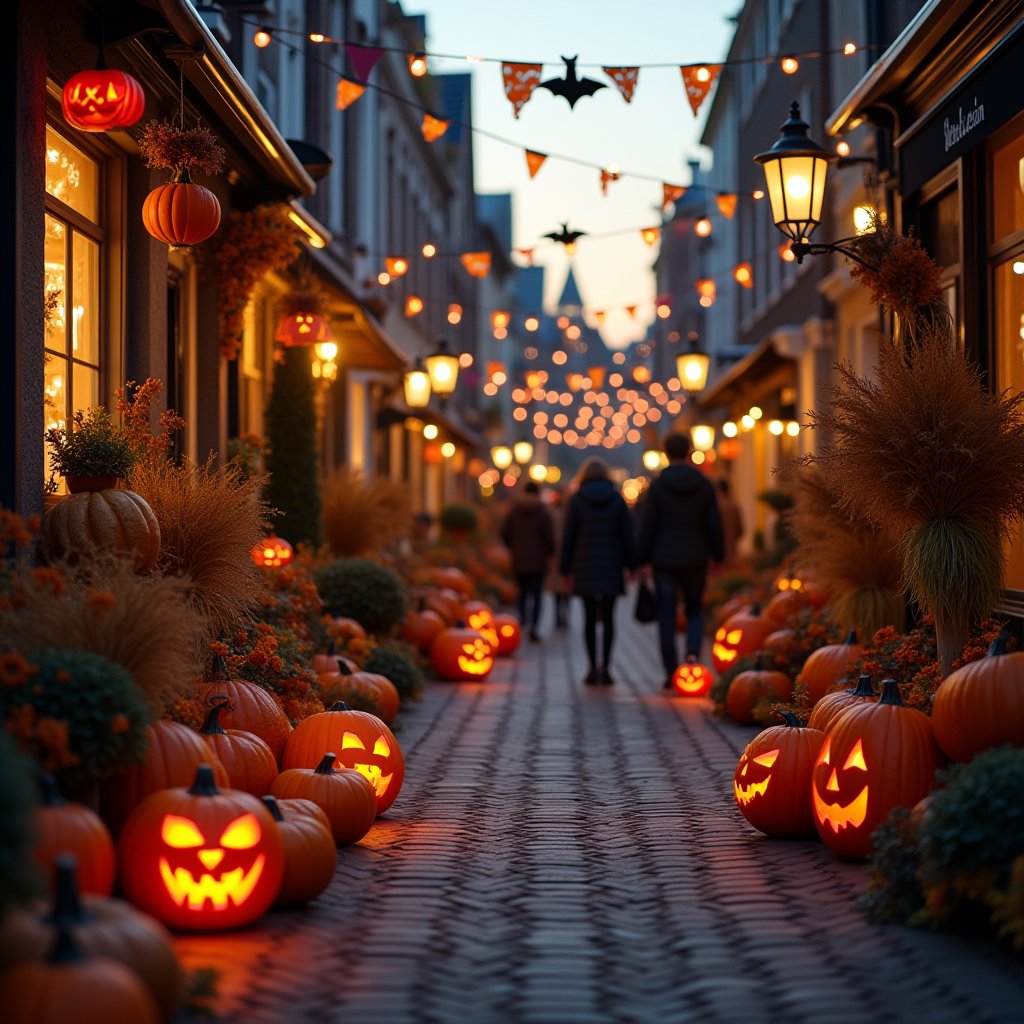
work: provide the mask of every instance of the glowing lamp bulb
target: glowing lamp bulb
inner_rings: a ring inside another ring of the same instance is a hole
[[[836,153],[841,157],[845,157],[849,156],[851,149],[849,142],[842,140],[836,144]]]
[[[422,432],[423,436],[426,440],[433,440],[437,438],[439,431],[438,425],[432,423],[428,423],[424,425]]]
[[[709,82],[711,77],[710,69],[705,66],[700,66],[696,71],[694,75],[696,81],[703,84]]]
[[[810,182],[805,176],[798,174],[794,174],[787,177],[784,184],[785,190],[789,197],[796,199],[803,199],[807,197],[810,191]]]
[[[784,432],[784,424],[779,420],[774,419],[768,422],[768,429],[771,434],[775,436],[781,436]]]
[[[799,61],[794,57],[788,56],[783,58],[780,65],[782,70],[785,74],[792,75],[796,73],[799,68]]]
[[[532,316],[525,319],[524,326],[528,332],[536,332],[539,328],[539,322],[538,318]]]
[[[437,249],[435,245],[431,243],[425,243],[421,250],[423,257],[429,259],[434,257],[437,253]]]
[[[424,53],[409,54],[408,63],[409,70],[411,75],[418,78],[424,77],[427,73],[427,62]]]
[[[763,411],[760,406],[751,406],[748,412],[750,417],[755,421],[761,419],[763,415]]]
[[[845,43],[843,50],[844,55],[849,56],[854,55],[857,51],[857,46],[853,41]]]
[[[701,217],[695,222],[694,229],[696,234],[700,237],[704,238],[709,236],[712,232],[712,223],[708,217]]]
[[[269,46],[272,40],[271,32],[264,28],[259,28],[254,34],[253,39],[254,45],[258,48],[265,48]]]
[[[736,437],[738,433],[738,428],[736,423],[732,421],[726,421],[722,427],[722,432],[725,437],[730,438]]]
[[[405,305],[405,312],[406,316],[410,317],[418,315],[424,308],[423,300],[419,296],[411,295],[407,297]]]
[[[444,458],[450,458],[456,453],[456,445],[451,441],[441,444],[441,453]]]
[[[324,361],[330,361],[335,359],[338,353],[338,346],[335,342],[329,341],[316,343],[315,347],[316,353],[318,358]]]
[[[788,421],[786,424],[786,431],[787,435],[794,437],[798,436],[800,432],[800,424],[796,421]]]
[[[531,480],[537,483],[545,482],[548,474],[548,469],[546,465],[540,464],[534,464],[529,467],[528,474]]]

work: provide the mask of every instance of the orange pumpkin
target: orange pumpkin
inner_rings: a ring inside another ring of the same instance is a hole
[[[388,725],[398,714],[400,699],[397,689],[387,678],[379,674],[350,669],[344,660],[339,660],[337,672],[319,675],[319,683],[325,702],[329,704],[346,699],[348,692],[357,691],[372,700],[379,713],[379,717]]]
[[[706,695],[712,686],[714,677],[710,669],[694,660],[688,660],[677,667],[672,677],[672,689],[674,693],[687,697],[700,697]]]
[[[874,702],[879,698],[872,685],[871,677],[865,674],[860,676],[855,687],[842,689],[825,695],[815,704],[808,722],[809,728],[815,728],[827,734],[838,715],[847,708],[858,704]]]
[[[458,625],[444,630],[435,638],[430,651],[431,664],[441,679],[453,681],[482,681],[493,670],[494,658],[491,646],[480,632]]]
[[[169,788],[148,797],[133,811],[119,837],[120,882],[127,897],[139,907],[173,928],[202,931],[234,929],[253,922],[270,908],[278,893],[284,873],[283,843],[273,819],[257,797],[235,790],[218,790],[210,765],[199,765],[191,788]]]
[[[465,602],[463,609],[466,623],[470,629],[478,631],[490,645],[492,652],[496,654],[499,644],[498,634],[494,619],[494,611],[483,601],[474,600]]]
[[[41,802],[34,816],[36,839],[33,855],[48,879],[54,878],[54,867],[59,856],[66,853],[74,854],[77,862],[78,888],[83,892],[105,896],[112,892],[115,872],[114,846],[109,832],[98,815],[86,805],[68,802],[64,799],[52,774],[44,773],[41,777]]]
[[[262,799],[276,825],[282,840],[285,860],[284,874],[275,907],[289,907],[305,903],[318,897],[329,885],[334,875],[337,859],[335,842],[330,830],[313,818],[298,813],[284,814],[277,799],[267,794]]]
[[[726,709],[732,719],[741,724],[753,724],[755,720],[753,712],[754,706],[764,697],[775,697],[780,703],[789,700],[793,694],[793,684],[789,677],[780,671],[763,668],[761,659],[757,658],[753,669],[738,674],[729,685],[726,697]]]
[[[496,653],[499,658],[513,655],[520,645],[522,633],[521,626],[515,616],[507,613],[499,613],[493,616],[498,637],[498,645]]]
[[[426,607],[425,601],[421,598],[419,610],[410,611],[407,616],[400,632],[401,638],[417,647],[423,652],[427,652],[436,636],[446,627],[446,621],[438,612]]]
[[[274,568],[282,567],[291,563],[294,558],[294,548],[289,542],[273,533],[270,533],[254,546],[251,553],[252,560],[256,566]]]
[[[763,643],[763,650],[767,652],[773,652],[785,654],[794,650],[797,643],[797,636],[795,630],[785,628],[776,630],[767,636]]]
[[[367,779],[376,793],[378,814],[384,813],[398,796],[404,777],[404,757],[395,737],[381,719],[365,712],[354,711],[339,701],[325,712],[308,717],[298,724],[287,744],[282,765],[284,769],[302,768],[315,769],[328,751],[336,752],[335,767],[354,769]],[[303,795],[299,794],[281,794],[272,788],[274,795]]]
[[[315,768],[293,768],[283,771],[272,784],[271,793],[276,797],[305,799],[314,802],[328,818],[334,843],[339,846],[357,843],[369,832],[377,815],[377,797],[373,783],[357,770],[335,767],[338,759],[333,751],[327,751]]]
[[[143,204],[142,215],[143,223],[148,233],[159,241],[171,246],[184,246],[198,244],[212,236],[219,226],[221,215],[220,203],[214,193],[202,186],[192,183],[187,172],[182,170],[174,181],[160,186],[149,193]]]
[[[327,643],[325,652],[315,654],[312,659],[311,666],[318,675],[327,675],[339,672],[340,666],[344,665],[349,671],[356,671],[358,667],[354,661],[337,652],[335,642],[330,638]]]
[[[141,119],[145,106],[145,96],[141,85],[133,76],[125,72],[108,68],[79,71],[70,77],[62,90],[62,111],[66,122],[73,127],[87,132],[101,132],[130,127]]]
[[[775,624],[776,628],[781,628],[785,626],[789,618],[803,609],[805,602],[800,590],[787,590],[776,593],[765,607],[763,615],[768,621]]]
[[[331,826],[330,821],[324,811],[314,801],[303,798],[285,798],[279,796],[275,798],[282,813],[288,816],[300,815],[312,819],[322,825],[327,832],[331,833]]]
[[[278,773],[278,762],[269,746],[255,734],[237,729],[223,729],[220,719],[222,712],[231,708],[230,703],[225,700],[213,705],[200,731],[214,755],[221,763],[226,771],[230,787],[259,797],[267,792],[271,783]]]
[[[66,496],[47,510],[42,521],[40,535],[42,549],[47,560],[74,559],[78,553],[107,552],[124,552],[133,555],[136,572],[146,573],[154,567],[160,552],[161,536],[159,524],[151,508],[141,496],[129,490],[106,489],[98,492],[83,492]]]
[[[862,655],[863,647],[857,641],[856,631],[850,630],[844,643],[826,645],[812,652],[807,659],[798,677],[798,681],[805,686],[812,703],[815,703],[828,693],[831,687],[848,675],[851,665]]]
[[[455,591],[460,598],[468,598],[472,595],[474,588],[473,582],[462,569],[451,566],[433,567],[430,571],[430,578],[437,587]]]
[[[715,670],[720,673],[724,672],[738,660],[761,649],[766,637],[777,628],[775,624],[762,617],[760,613],[760,606],[755,604],[749,610],[741,611],[731,616],[715,633],[712,649],[712,659]]]
[[[308,310],[283,315],[279,318],[273,339],[286,347],[302,347],[309,346],[330,340],[330,321],[325,315]]]
[[[338,616],[331,619],[328,626],[328,631],[333,639],[345,641],[349,639],[366,639],[367,635],[366,630],[355,618]]]

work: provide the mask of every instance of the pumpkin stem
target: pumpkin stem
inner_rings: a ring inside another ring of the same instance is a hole
[[[855,629],[850,629],[846,638],[844,642],[847,645],[855,645],[858,643],[857,634]]]
[[[454,628],[461,629],[466,629],[466,622],[461,619],[457,619]]]
[[[864,674],[859,677],[856,685],[850,692],[852,696],[877,696],[872,683],[871,676]]]
[[[219,795],[212,766],[204,763],[197,766],[194,782],[188,791],[190,795],[214,796]]]
[[[988,649],[986,656],[993,657],[1003,655],[1007,653],[1006,648],[1006,634],[1002,632],[993,639]]]
[[[351,676],[352,674],[351,670],[347,664],[340,658],[337,661],[337,671],[340,676]]]
[[[328,657],[332,656],[336,654],[336,646],[333,638],[328,638],[325,652]]]
[[[351,710],[348,704],[340,700],[330,706],[327,710],[331,712],[346,711]]]
[[[52,949],[47,959],[48,963],[61,964],[75,963],[84,960],[85,956],[75,941],[69,926],[69,922],[63,921],[57,921],[57,927],[56,938]]]
[[[67,801],[61,792],[55,777],[50,773],[41,773],[39,777],[40,795],[40,805],[47,807],[55,807],[66,806]]]
[[[315,774],[329,775],[334,773],[333,765],[336,758],[335,752],[326,752],[321,761],[314,770]]]
[[[226,735],[219,719],[222,711],[231,707],[230,703],[225,695],[210,697],[209,702],[217,701],[208,713],[199,733],[206,735]]]
[[[750,606],[749,613],[753,616],[760,616],[762,612],[762,606],[760,602],[755,602]]]
[[[55,884],[53,909],[47,919],[49,923],[64,924],[64,925],[84,922],[88,919],[83,907],[76,880],[77,859],[74,855],[65,853],[58,856],[55,860]]]
[[[760,654],[755,657],[753,671],[759,672],[764,670],[763,659]]]
[[[177,172],[174,179],[173,179],[175,183],[184,184],[192,184],[191,176],[187,167],[181,167]]]
[[[898,683],[892,679],[887,679],[882,681],[882,693],[878,703],[886,705],[905,706],[901,696]]]
[[[778,713],[788,727],[801,728],[805,725],[804,721],[791,712],[787,711],[782,711]]]
[[[277,801],[275,797],[271,795],[264,795],[261,799],[271,815],[276,822],[283,822],[284,818]]]
[[[226,678],[228,674],[228,670],[226,660],[224,656],[220,654],[216,654],[213,659],[211,675],[220,678]]]

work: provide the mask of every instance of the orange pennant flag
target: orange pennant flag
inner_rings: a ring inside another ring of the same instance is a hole
[[[662,204],[663,208],[675,202],[683,197],[687,191],[686,187],[663,183],[663,199]]]
[[[387,271],[393,279],[403,276],[409,269],[409,261],[403,257],[390,257],[385,259],[385,264]]]
[[[339,110],[345,110],[360,98],[366,90],[366,86],[346,78],[342,77],[338,81],[336,93],[336,108]]]
[[[429,144],[443,136],[449,128],[450,124],[448,120],[436,118],[429,114],[424,114],[421,126],[421,131],[424,138]]]
[[[602,67],[602,71],[613,81],[627,103],[631,102],[638,80],[639,67]]]
[[[605,376],[605,367],[601,366],[594,366],[587,369],[587,375],[590,380],[592,389],[599,390],[603,387]]]
[[[547,158],[547,154],[540,153],[535,151],[525,150],[525,154],[530,178],[533,179],[543,165]]]
[[[716,198],[717,207],[721,215],[728,219],[732,219],[736,211],[738,198],[737,194],[718,194]]]
[[[687,97],[695,117],[721,70],[721,64],[714,65],[701,65],[681,66],[680,69]]]
[[[638,307],[636,304],[625,306],[625,308],[630,317],[635,318],[637,311]]]
[[[521,109],[531,98],[534,90],[540,81],[543,66],[539,64],[517,63],[502,63],[502,73],[506,97],[513,106],[515,118],[519,118]]]
[[[480,251],[476,252],[468,252],[460,254],[460,260],[468,273],[472,276],[478,278],[485,278],[489,273],[491,266],[491,253],[487,251]]]

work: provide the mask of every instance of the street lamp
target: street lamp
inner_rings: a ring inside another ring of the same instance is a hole
[[[438,343],[438,350],[425,358],[424,362],[429,378],[432,392],[438,395],[440,400],[443,405],[455,390],[459,369],[459,357],[449,352],[447,340],[442,338]]]
[[[430,376],[426,370],[421,359],[417,359],[413,368],[405,372],[403,380],[405,402],[410,409],[423,409],[428,407],[432,393]]]
[[[699,344],[699,337],[695,331],[689,334],[690,348],[676,356],[676,374],[684,389],[690,392],[699,392],[705,387],[707,379],[710,361],[710,356],[701,350]]]
[[[548,473],[548,466],[538,463],[530,466],[528,473],[530,479],[534,482],[539,484],[546,481]]]
[[[657,449],[652,448],[644,451],[642,455],[642,464],[647,471],[652,473],[659,469],[661,465],[661,452]]]
[[[532,443],[526,440],[520,440],[515,443],[513,447],[513,453],[515,461],[522,466],[529,463],[533,455],[534,447]]]
[[[505,445],[500,445],[491,449],[491,455],[492,461],[495,467],[500,470],[505,470],[510,466],[513,460],[513,454],[512,449]]]
[[[690,428],[691,439],[694,449],[699,452],[707,452],[714,446],[715,436],[715,428],[706,424],[696,424]]]

